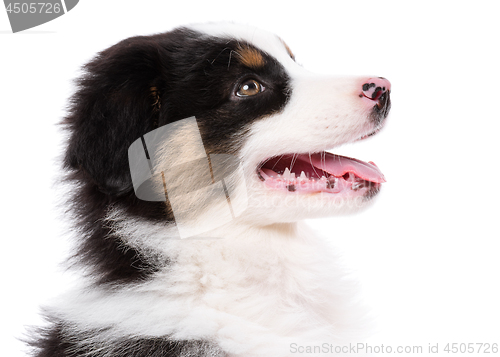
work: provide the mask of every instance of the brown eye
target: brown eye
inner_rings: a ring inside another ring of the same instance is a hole
[[[262,92],[265,88],[258,82],[255,80],[251,79],[243,82],[239,87],[236,93],[237,96],[242,97],[252,96]]]

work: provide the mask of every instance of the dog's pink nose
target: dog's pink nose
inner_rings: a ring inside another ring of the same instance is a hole
[[[362,88],[363,94],[365,97],[375,101],[378,101],[381,96],[385,93],[390,91],[391,86],[390,82],[386,79],[382,77],[372,78],[367,80],[367,82],[363,84]]]

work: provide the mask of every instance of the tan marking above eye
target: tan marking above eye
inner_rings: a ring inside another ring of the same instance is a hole
[[[240,97],[244,97],[253,96],[262,92],[265,88],[257,81],[253,79],[249,79],[249,80],[244,81],[239,87],[236,93],[236,95]]]
[[[235,52],[238,56],[241,63],[246,66],[252,68],[257,69],[263,67],[266,63],[264,58],[261,52],[254,48],[250,47],[246,47],[240,46]]]
[[[295,57],[289,46],[286,44],[284,40],[280,38],[280,40],[283,44],[289,55],[294,61],[295,59]]]

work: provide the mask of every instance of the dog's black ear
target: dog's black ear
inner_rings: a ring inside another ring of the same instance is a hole
[[[166,53],[159,41],[159,35],[146,37],[142,36],[127,39],[103,51],[84,67],[84,74],[78,81],[78,90],[72,98],[70,114],[64,121],[70,132],[69,143],[65,158],[65,167],[83,171],[97,186],[101,191],[109,195],[118,196],[129,192],[133,189],[128,162],[128,148],[137,138],[154,129],[158,120],[162,89],[165,85],[163,73]]]

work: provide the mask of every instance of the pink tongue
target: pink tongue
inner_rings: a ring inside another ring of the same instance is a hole
[[[350,172],[365,180],[378,183],[382,183],[386,182],[383,174],[373,162],[367,163],[360,160],[332,154],[330,153],[325,152],[321,153],[306,155],[308,157],[303,160],[311,160],[310,162],[316,167],[331,174],[338,177],[342,176],[346,173]]]

